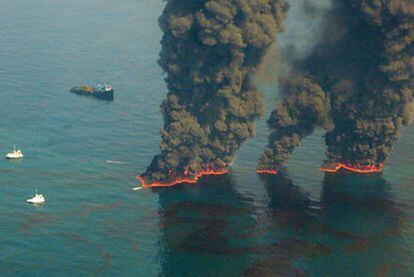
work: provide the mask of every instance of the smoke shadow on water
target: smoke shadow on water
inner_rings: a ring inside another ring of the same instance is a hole
[[[403,215],[403,207],[394,202],[392,195],[388,192],[389,184],[379,175],[371,176],[327,174],[323,181],[320,200],[313,200],[303,188],[294,184],[286,174],[259,177],[268,195],[268,201],[259,202],[251,196],[246,196],[237,191],[237,179],[230,173],[223,176],[211,176],[203,178],[197,186],[180,185],[173,188],[154,189],[159,195],[160,234],[159,256],[161,276],[213,275],[226,276],[242,275],[287,276],[296,276],[344,273],[355,274],[403,274],[409,272],[408,266],[409,258],[402,231],[406,222]]]
[[[235,188],[236,182],[231,174],[220,176],[204,176],[196,186],[179,185],[172,188],[158,189],[160,206],[159,208],[161,237],[159,254],[161,263],[160,273],[162,276],[215,275],[235,274],[248,264],[250,259],[247,253],[243,253],[243,244],[250,244],[249,239],[242,239],[231,237],[234,232],[238,233],[255,226],[254,208],[250,199],[238,193]]]
[[[289,262],[290,272],[282,271],[274,265],[274,257],[267,258],[253,265],[247,272],[254,274],[275,275],[333,275],[338,273],[360,275],[407,274],[410,270],[410,251],[403,234],[404,226],[407,222],[403,215],[404,206],[396,203],[389,192],[390,184],[385,181],[380,174],[372,175],[344,174],[326,174],[323,181],[320,201],[312,200],[307,192],[294,184],[287,176],[282,174],[273,176],[263,176],[261,179],[264,183],[270,199],[269,206],[269,222],[275,226],[284,226],[278,230],[279,241],[288,241],[287,247],[288,251],[277,253]],[[285,253],[294,253],[289,255]]]
[[[305,230],[310,228],[319,221],[318,216],[318,203],[311,199],[309,193],[300,187],[294,184],[285,172],[281,171],[275,175],[260,175],[260,178],[266,190],[269,197],[265,215],[259,220],[257,228],[261,230],[260,234],[267,242],[258,253],[257,260],[244,271],[244,275],[251,276],[304,276],[307,272],[306,268],[297,263],[298,260],[329,255],[331,254],[331,250],[329,246],[322,243],[307,236]]]
[[[352,274],[359,274],[380,276],[393,275],[403,275],[409,273],[412,256],[409,252],[409,244],[404,242],[406,238],[403,231],[408,222],[408,218],[404,214],[407,207],[396,201],[391,193],[391,185],[379,174],[366,175],[354,174],[327,174],[324,178],[321,197],[321,221],[328,226],[336,230],[337,250],[338,256],[330,261],[331,265],[325,268],[331,272],[346,272]]]

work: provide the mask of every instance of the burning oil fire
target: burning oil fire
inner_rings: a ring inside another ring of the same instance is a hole
[[[137,176],[137,179],[140,181],[143,188],[162,187],[170,187],[179,184],[196,184],[201,177],[211,175],[223,175],[227,173],[229,169],[225,168],[218,170],[214,170],[212,169],[200,171],[193,176],[195,177],[187,177],[181,178],[177,177],[173,178],[170,182],[158,182],[146,183],[145,179],[141,176]],[[184,175],[189,175],[185,171]]]
[[[320,170],[324,172],[332,173],[336,173],[343,169],[354,173],[365,174],[379,173],[382,172],[383,168],[383,164],[381,162],[377,165],[365,165],[357,164],[335,163],[330,163],[332,164],[327,164],[321,167]]]

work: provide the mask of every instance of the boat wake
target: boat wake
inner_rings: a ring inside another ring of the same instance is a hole
[[[128,164],[128,162],[120,161],[107,160],[106,163],[111,164]]]

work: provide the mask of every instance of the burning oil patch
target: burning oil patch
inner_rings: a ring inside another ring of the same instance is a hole
[[[395,0],[386,1],[374,0],[335,0],[329,13],[325,20],[325,30],[321,40],[310,55],[294,64],[292,75],[282,82],[290,85],[281,85],[286,97],[277,105],[268,122],[272,132],[267,146],[259,162],[258,169],[277,169],[289,156],[305,136],[311,134],[317,125],[326,129],[327,161],[342,163],[351,168],[360,169],[374,166],[382,169],[382,164],[391,152],[395,141],[399,138],[401,128],[413,119],[414,66],[414,2]]]
[[[284,16],[288,7],[284,0],[197,0],[193,1],[169,0],[159,21],[164,34],[161,43],[162,47],[159,63],[166,73],[166,81],[169,92],[161,107],[164,118],[164,126],[161,132],[162,141],[160,147],[161,153],[155,157],[141,178],[145,184],[160,183],[172,183],[181,179],[180,183],[187,181],[196,181],[201,172],[222,172],[232,160],[235,153],[244,141],[255,134],[255,119],[263,114],[263,98],[252,82],[252,76],[260,65],[267,50],[275,40],[277,32],[282,31]]]

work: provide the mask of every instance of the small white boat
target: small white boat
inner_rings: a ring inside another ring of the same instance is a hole
[[[27,199],[27,202],[33,204],[41,204],[45,202],[45,199],[43,195],[37,193],[37,189],[36,188],[36,193],[34,197],[30,199]]]
[[[8,159],[16,159],[23,158],[23,154],[21,150],[17,149],[16,148],[14,145],[13,150],[13,151],[7,154],[6,157]]]
[[[132,188],[133,191],[140,190],[144,188],[142,187],[136,187]]]

